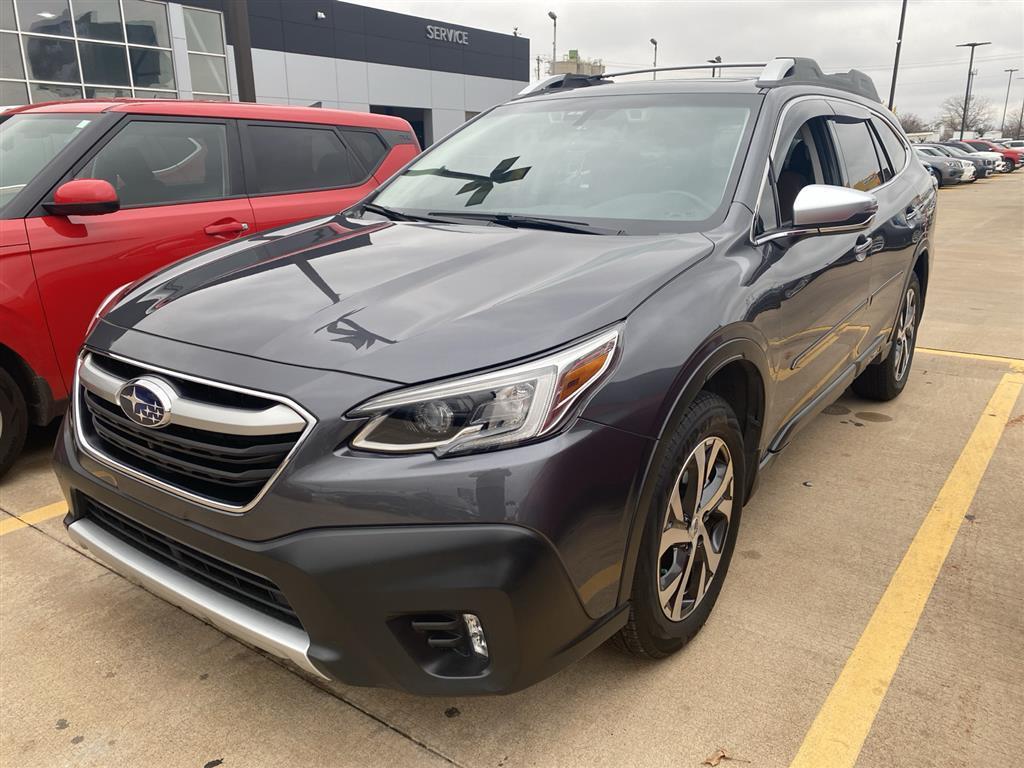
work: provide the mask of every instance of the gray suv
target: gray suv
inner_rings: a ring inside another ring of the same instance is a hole
[[[928,284],[936,192],[900,128],[861,72],[825,75],[813,61],[793,58],[770,61],[755,78],[624,80],[609,76],[558,76],[477,117],[415,160],[354,209],[216,247],[122,289],[103,304],[80,357],[71,412],[54,450],[59,477],[69,502],[68,534],[109,566],[221,629],[323,678],[444,695],[515,691],[546,677],[610,639],[627,652],[656,659],[679,650],[705,623],[725,580],[744,508],[763,472],[813,417],[851,385],[861,396],[890,400],[906,387]]]

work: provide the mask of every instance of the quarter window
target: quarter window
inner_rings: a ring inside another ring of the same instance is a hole
[[[382,139],[374,132],[342,129],[342,134],[346,142],[362,163],[367,171],[373,171],[387,153],[387,148]]]
[[[834,130],[844,159],[847,173],[847,186],[862,191],[870,190],[883,184],[883,176],[873,140],[866,121],[846,122],[833,121]]]
[[[77,178],[98,178],[107,180],[114,186],[124,207],[158,205],[223,198],[229,195],[226,126],[218,123],[201,123],[137,121],[130,123],[121,131],[78,173]]]
[[[349,186],[359,182],[365,174],[343,144],[333,129],[250,124],[248,130],[255,169],[255,185],[260,193],[278,193]]]

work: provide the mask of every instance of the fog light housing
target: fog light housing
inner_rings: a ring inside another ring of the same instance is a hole
[[[462,617],[464,623],[469,637],[472,649],[474,653],[484,658],[488,658],[489,654],[486,639],[482,625],[478,617],[474,614],[464,613]]]

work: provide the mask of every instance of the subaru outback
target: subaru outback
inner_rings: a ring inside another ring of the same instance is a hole
[[[435,695],[510,692],[545,678],[610,639],[630,653],[657,659],[678,651],[705,624],[726,579],[744,509],[762,473],[814,416],[848,388],[879,401],[897,397],[908,383],[928,282],[936,192],[896,121],[860,72],[826,75],[808,59],[775,59],[755,78],[629,80],[569,75],[556,77],[477,117],[411,163],[374,193],[343,213],[265,232],[205,252],[122,289],[104,303],[77,363],[72,409],[54,450],[72,539],[118,572],[234,636],[324,678]]]

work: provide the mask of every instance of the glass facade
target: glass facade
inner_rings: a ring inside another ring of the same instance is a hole
[[[176,76],[167,3],[156,0],[0,0],[0,106],[59,99],[128,97],[147,98],[177,98],[182,87]],[[199,99],[227,99],[229,92],[226,49],[222,13],[182,6],[189,70],[193,93]]]
[[[196,98],[204,99],[217,98],[228,99],[228,84],[227,63],[223,21],[221,13],[183,6],[189,64],[193,92]]]

